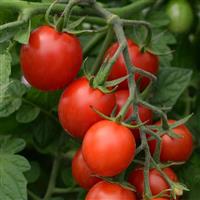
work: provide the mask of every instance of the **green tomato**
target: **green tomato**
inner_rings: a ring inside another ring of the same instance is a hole
[[[182,33],[186,32],[190,29],[193,22],[193,17],[194,19],[193,12],[193,11],[190,5],[187,0],[171,0],[168,4],[166,10],[166,12],[170,19],[169,29],[173,32],[178,33]]]

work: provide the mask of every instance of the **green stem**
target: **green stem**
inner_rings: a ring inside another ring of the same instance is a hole
[[[106,33],[104,32],[100,32],[102,33],[96,33],[94,37],[93,35],[93,37],[85,46],[83,50],[83,53],[85,57],[93,47],[96,46],[97,43],[104,37]]]
[[[34,200],[42,200],[42,199],[32,192],[33,191],[28,190],[28,195]]]
[[[53,191],[53,193],[58,194],[63,194],[72,193],[76,193],[81,191],[84,190],[80,188],[76,188],[72,187],[73,188],[55,188]]]
[[[60,164],[60,157],[58,156],[56,156],[54,161],[53,164],[51,173],[50,177],[49,182],[46,193],[44,197],[44,200],[49,200],[49,199],[53,193],[56,183],[56,179],[57,177]]]
[[[112,28],[109,28],[105,39],[103,43],[99,54],[98,55],[98,56],[94,64],[94,67],[92,69],[92,74],[96,74],[97,70],[98,70],[104,56],[107,49],[111,43],[112,41],[113,36],[113,32]]]

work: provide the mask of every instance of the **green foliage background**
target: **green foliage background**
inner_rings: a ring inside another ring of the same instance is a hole
[[[66,158],[60,168],[58,178],[58,186],[64,188],[78,188],[71,175],[71,160],[73,155],[80,143],[64,133],[60,125],[57,120],[57,106],[60,95],[62,91],[48,93],[44,93],[24,85],[21,81],[22,75],[20,70],[19,55],[20,43],[27,43],[30,31],[36,27],[45,23],[43,16],[40,15],[33,18],[29,23],[18,29],[11,29],[4,31],[0,31],[0,141],[0,199],[9,200],[27,200],[27,188],[41,196],[43,195],[47,186],[50,172],[52,165],[52,157],[59,147],[61,151],[66,153]],[[183,200],[196,200],[200,199],[200,111],[200,58],[199,54],[200,50],[200,3],[196,0],[192,0],[191,3],[195,17],[193,25],[189,32],[181,34],[174,34],[168,30],[169,19],[165,14],[164,10],[167,2],[162,3],[157,9],[142,12],[140,10],[132,15],[131,19],[143,19],[148,21],[152,24],[153,30],[153,37],[151,47],[153,51],[163,55],[160,58],[161,67],[159,73],[158,80],[152,89],[149,101],[155,105],[159,106],[172,107],[169,116],[174,119],[178,119],[194,112],[194,114],[187,124],[193,134],[195,142],[195,149],[192,157],[185,165],[176,167],[179,178],[192,190],[184,195]],[[144,29],[137,28],[131,28],[126,30],[127,36],[133,39],[138,43],[144,40]],[[71,193],[56,196],[50,200],[77,199],[84,199],[85,191],[79,188],[79,192]],[[0,24],[15,20],[17,16],[15,13],[9,10],[1,10],[0,15]],[[102,39],[93,49],[87,53],[88,60],[87,64],[90,68],[99,51]],[[106,7],[119,7],[131,3],[131,0],[118,1],[120,0],[110,1],[101,1]],[[88,43],[88,39],[93,36],[85,34],[80,37],[83,47]],[[13,36],[15,41],[14,46],[10,49],[10,40]],[[62,143],[59,140],[59,135],[63,135]],[[42,2],[53,2],[50,0],[42,0]]]

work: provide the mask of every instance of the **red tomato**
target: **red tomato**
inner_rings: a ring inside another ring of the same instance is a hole
[[[120,90],[115,93],[116,99],[117,108],[117,112],[121,111],[120,110],[123,106],[127,100],[129,96],[129,91],[127,90]],[[141,105],[139,105],[139,115],[142,122],[147,122],[147,124],[151,124],[152,122],[153,115],[152,111],[145,107]],[[133,133],[136,141],[138,141],[140,137],[139,130],[140,129],[133,129],[131,130]],[[125,115],[126,120],[128,118],[132,115],[133,111],[132,105],[127,112],[126,117]],[[136,124],[133,120],[133,123],[131,124]]]
[[[79,40],[74,36],[66,33],[62,33],[58,32],[53,28],[48,26],[41,26],[32,32],[30,36],[29,42],[27,45],[23,45],[21,49],[20,58],[23,73],[28,82],[33,86],[41,90],[48,91],[54,90],[62,88],[74,79],[78,72],[82,64],[82,49]]]
[[[150,190],[151,188],[152,195],[156,195],[163,191],[164,190],[169,189],[169,186],[165,179],[162,176],[156,169],[150,169],[149,174]],[[143,168],[138,167],[131,172],[129,176],[128,181],[135,186],[137,191],[140,196],[144,193],[144,173]],[[178,179],[176,175],[172,169],[170,168],[167,168],[163,169],[163,171],[172,181],[177,182],[178,182]]]
[[[94,176],[91,176],[94,174],[89,168],[83,158],[82,153],[80,148],[76,153],[72,161],[72,174],[78,184],[82,187],[87,190],[89,189],[95,184],[101,180],[101,179],[98,178]]]
[[[117,184],[110,183],[103,181],[101,181],[92,187],[86,196],[85,200],[136,200],[136,196],[135,196],[134,192],[131,191],[126,189],[121,186]]]
[[[82,150],[83,156],[90,169],[97,174],[103,176],[114,176],[126,169],[131,162],[134,156],[135,150],[135,140],[130,130],[123,126],[114,122],[106,120],[101,120],[103,121],[98,122],[91,127],[87,132],[84,138],[82,146]]]
[[[147,51],[143,53],[141,52],[139,48],[134,42],[129,39],[127,41],[128,43],[128,47],[131,60],[133,64],[137,67],[141,69],[149,72],[155,75],[157,74],[159,67],[159,61],[157,56]],[[127,74],[126,67],[124,61],[123,55],[121,54],[113,66],[110,74],[108,79],[111,80],[119,78],[126,75]],[[141,83],[140,87],[142,90],[147,87],[150,81],[147,77],[142,77],[141,75],[137,74],[136,73],[135,78],[136,82],[140,77],[141,79]],[[116,51],[118,49],[119,45],[118,43],[114,43],[107,51],[105,55],[105,57],[112,57]],[[118,88],[121,89],[127,89],[128,87],[127,81],[125,81],[120,84]]]
[[[161,153],[160,158],[162,162],[172,161],[177,162],[184,161],[188,160],[192,153],[193,147],[193,142],[192,135],[188,129],[185,125],[181,125],[173,129],[173,132],[178,135],[182,137],[180,138],[172,138],[166,134],[162,136],[161,147]],[[156,145],[156,140],[152,140],[148,142],[150,143],[149,144],[152,155],[154,153]],[[172,124],[176,121],[173,120],[169,120],[169,123]],[[160,125],[161,123],[162,122],[158,122],[154,125]]]
[[[86,132],[90,126],[99,121],[103,119],[96,113],[93,110],[90,106],[92,106],[98,110],[106,115],[110,115],[114,107],[116,102],[114,94],[105,94],[101,92],[101,91],[97,89],[93,89],[89,84],[88,80],[84,77],[75,81],[68,86],[62,95],[59,103],[58,112],[60,121],[64,129],[70,133],[73,137],[83,138]]]

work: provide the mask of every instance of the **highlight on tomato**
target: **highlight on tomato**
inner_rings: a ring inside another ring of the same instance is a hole
[[[168,136],[170,135],[165,134],[161,136],[161,147],[160,160],[163,162],[173,161],[176,162],[183,162],[189,159],[192,153],[193,149],[193,140],[192,135],[188,128],[184,125],[181,125],[172,129],[173,133],[174,133],[179,137],[175,138]],[[157,141],[155,140],[151,140],[148,142],[149,144],[150,149],[152,156],[155,151],[155,149]],[[176,121],[174,120],[169,120],[168,123],[170,124],[172,124]],[[155,125],[160,125],[162,121],[158,121],[160,122],[155,123]]]
[[[143,52],[142,53],[139,47],[139,46],[129,39],[127,39],[129,54],[132,62],[134,66],[141,69],[151,73],[155,75],[158,73],[159,67],[159,60],[157,56],[147,51]],[[122,54],[121,53],[119,57],[116,61],[112,67],[112,69],[110,74],[108,78],[109,80],[113,80],[124,76],[128,74],[127,73],[125,64],[124,59]],[[150,79],[141,75],[137,73],[136,72],[135,79],[137,82],[140,78],[140,89],[142,90],[146,88],[149,84],[150,83]],[[119,47],[119,44],[116,42],[108,49],[105,55],[105,58],[111,58]],[[123,81],[119,86],[118,89],[127,89],[128,87],[127,81]]]
[[[120,173],[128,167],[134,157],[135,151],[136,146],[134,137],[131,131],[127,128],[115,122],[110,121],[106,120],[101,120],[103,121],[98,122],[92,126],[90,128],[87,132],[84,138],[82,145],[82,150],[83,156],[90,169],[95,173],[101,176],[111,177],[116,175]]]
[[[105,94],[98,89],[95,89],[91,87],[88,80],[84,77],[83,77],[76,80],[69,85],[64,91],[60,99],[58,110],[59,119],[61,124],[66,131],[73,136],[79,138],[83,138],[87,130],[95,123],[103,119],[102,117],[93,110],[92,107],[96,109],[106,115],[109,116],[114,108],[116,103],[115,94]]]
[[[41,26],[32,32],[30,36],[29,43],[21,46],[20,56],[21,68],[25,78],[32,86],[40,90],[47,91],[51,91],[64,88],[68,84],[75,78],[82,64],[82,50],[79,39],[76,36],[66,33],[59,32],[53,28],[49,26]]]
[[[136,196],[135,196],[134,192],[130,191],[131,190],[126,189],[121,186],[117,184],[105,182],[106,181],[101,181],[92,187],[86,196],[85,200],[136,200]]]

